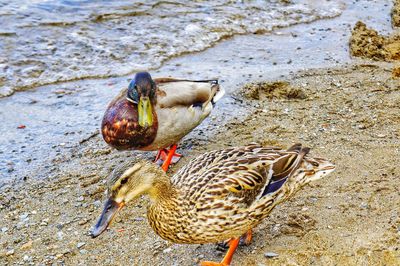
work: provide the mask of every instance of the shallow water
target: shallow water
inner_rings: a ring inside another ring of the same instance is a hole
[[[274,29],[340,15],[344,6],[341,1],[315,1],[311,0],[301,1],[230,1],[226,0],[208,1],[106,1],[26,0],[14,1],[0,0],[0,97],[9,95],[16,91],[51,83],[85,78],[119,76],[139,70],[157,68],[167,59],[186,53],[204,50],[221,40],[238,34],[270,32]]]

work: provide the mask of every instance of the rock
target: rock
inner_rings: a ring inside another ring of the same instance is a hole
[[[93,202],[93,205],[96,207],[101,207],[102,205],[101,201],[97,200]]]
[[[31,239],[30,241],[29,241],[21,246],[20,249],[22,250],[26,250],[31,249],[33,242]]]
[[[387,37],[379,35],[377,31],[369,28],[367,28],[366,24],[358,20],[352,32],[352,35],[350,39],[350,51],[352,56],[367,58],[380,61],[386,60],[387,61],[400,59],[400,41],[397,36]]]
[[[400,78],[400,66],[396,66],[398,67],[394,67],[392,71],[392,77],[395,78]]]
[[[6,233],[8,230],[8,228],[6,227],[2,227],[1,230],[2,233]]]
[[[87,223],[89,221],[85,219],[83,219],[78,222],[79,225],[83,225]]]
[[[163,250],[163,253],[170,253],[172,250],[172,248],[167,248]]]
[[[79,251],[81,254],[86,254],[89,252],[87,250],[83,249]]]
[[[57,232],[57,239],[59,240],[63,240],[64,233],[62,231],[58,231],[60,232]]]
[[[238,92],[248,99],[256,100],[271,99],[277,98],[278,99],[307,99],[305,92],[299,88],[292,87],[288,82],[284,81],[277,81],[275,82],[259,82],[251,83],[246,85]]]
[[[19,216],[19,217],[22,222],[27,222],[29,220],[29,216],[28,218],[29,214],[27,213],[25,213]]]
[[[83,242],[79,242],[77,245],[78,250],[79,249],[85,245],[87,243]]]
[[[267,258],[272,258],[280,256],[279,255],[279,254],[272,252],[267,252],[263,254],[265,255],[264,256]]]
[[[392,21],[392,25],[395,27],[400,27],[400,1],[392,1],[394,2],[393,7],[391,13]]]
[[[8,250],[6,253],[6,256],[9,256],[14,255],[15,252],[14,249],[10,249],[12,250]]]

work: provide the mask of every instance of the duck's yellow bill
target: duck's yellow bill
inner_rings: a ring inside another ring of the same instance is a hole
[[[149,97],[140,97],[139,103],[138,106],[138,122],[141,127],[149,127],[153,125],[153,119],[152,108],[151,103]]]

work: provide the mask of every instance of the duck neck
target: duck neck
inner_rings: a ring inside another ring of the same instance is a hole
[[[177,190],[173,185],[171,182],[170,178],[167,176],[165,172],[160,172],[157,176],[153,184],[154,184],[152,188],[150,189],[149,194],[153,201],[158,204],[166,203],[170,203],[174,201],[177,197]]]

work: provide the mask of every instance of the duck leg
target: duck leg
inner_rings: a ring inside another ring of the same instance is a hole
[[[201,262],[201,266],[229,266],[232,260],[234,254],[239,244],[240,240],[240,238],[232,238],[229,243],[229,248],[223,260],[219,263],[208,261]]]
[[[162,164],[162,168],[165,172],[168,170],[169,166],[171,163],[175,163],[179,160],[182,155],[175,152],[177,148],[177,145],[175,144],[171,146],[169,150],[167,149],[163,149],[159,151],[155,159],[155,162],[158,162],[160,159],[163,163]]]
[[[242,246],[247,246],[251,244],[252,238],[252,229],[250,229],[240,237],[240,240],[239,245]],[[230,244],[230,240],[226,240],[226,241],[221,242],[217,244],[217,250],[221,251],[226,250],[228,249]]]

